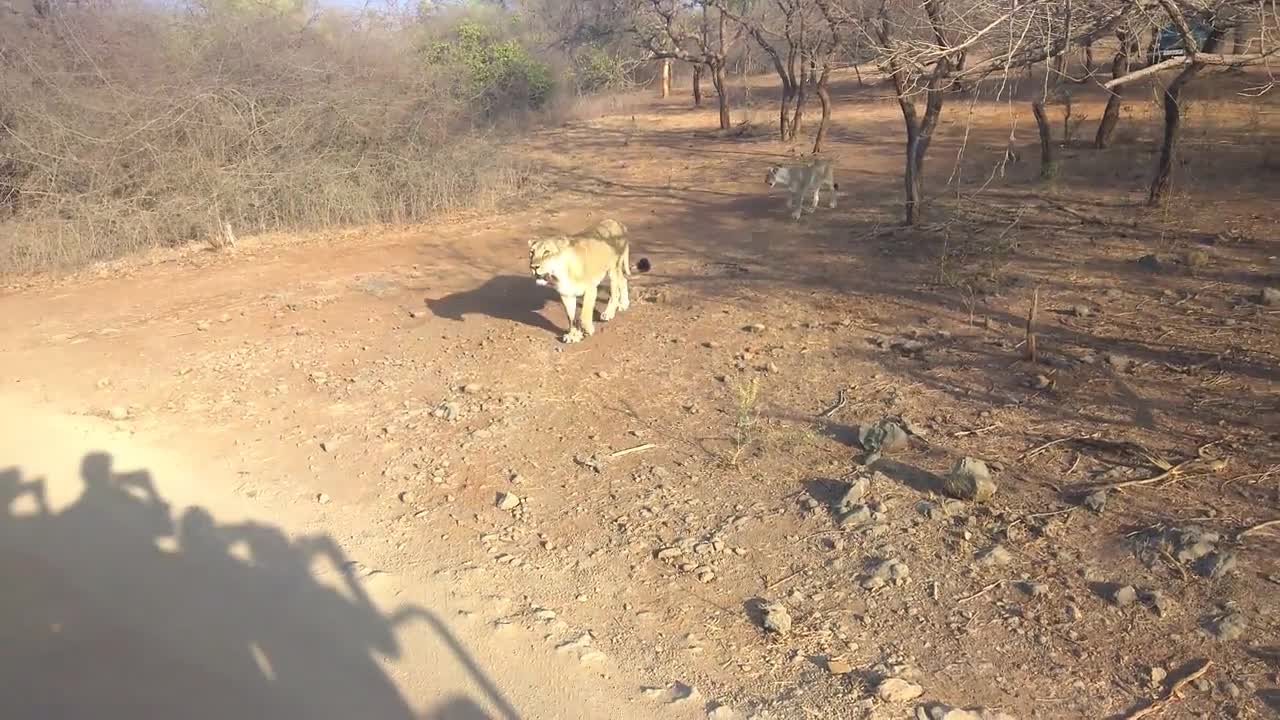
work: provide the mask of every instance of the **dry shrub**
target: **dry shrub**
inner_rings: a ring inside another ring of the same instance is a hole
[[[335,14],[304,20],[239,13],[177,12],[114,3],[110,7],[62,9],[40,18],[5,19],[0,27],[0,236],[0,272],[19,272],[87,263],[144,248],[216,239],[225,221],[239,234],[351,224],[417,221],[443,210],[489,206],[531,191],[530,168],[503,148],[465,104],[448,93],[447,69],[427,67],[409,31],[364,15],[358,25]]]

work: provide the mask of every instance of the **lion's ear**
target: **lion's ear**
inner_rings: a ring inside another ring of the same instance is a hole
[[[528,245],[531,249],[535,243],[538,242],[538,238],[532,238],[528,240]]]

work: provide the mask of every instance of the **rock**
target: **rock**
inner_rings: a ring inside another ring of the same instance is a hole
[[[1148,271],[1158,273],[1170,271],[1174,265],[1173,261],[1169,258],[1155,254],[1146,254],[1137,259],[1137,263],[1139,267]]]
[[[505,492],[498,492],[496,499],[496,507],[501,510],[506,511],[510,511],[516,509],[521,503],[521,499],[513,493]]]
[[[684,553],[680,547],[670,546],[659,549],[656,554],[656,558],[660,560],[671,560],[681,556]]]
[[[1104,512],[1108,497],[1108,491],[1104,489],[1100,489],[1090,493],[1084,497],[1083,502],[1085,507],[1094,512],[1100,514]]]
[[[1110,599],[1117,607],[1127,607],[1137,601],[1138,597],[1137,590],[1131,585],[1124,585],[1113,590],[1110,595]]]
[[[873,522],[874,518],[874,514],[870,507],[866,505],[856,505],[844,511],[840,518],[840,524],[855,527]]]
[[[108,410],[108,416],[111,420],[120,421],[128,419],[129,413],[127,408],[116,406],[118,407],[113,407]]]
[[[694,571],[697,580],[702,583],[711,583],[715,578],[715,572],[709,567],[705,566],[701,566]]]
[[[1023,592],[1032,597],[1043,597],[1049,595],[1050,589],[1047,584],[1030,581],[1023,581],[1017,585]]]
[[[1159,616],[1164,617],[1174,608],[1174,601],[1162,591],[1155,590],[1145,594],[1144,601],[1150,604]]]
[[[473,395],[481,393],[484,389],[483,385],[479,383],[469,383],[463,386],[462,390],[465,394],[469,394]]]
[[[432,411],[433,418],[434,417],[448,421],[456,420],[460,415],[460,408],[455,402],[443,402]]]
[[[975,458],[965,457],[958,461],[943,478],[943,490],[954,498],[982,503],[988,502],[995,494],[997,486],[990,476],[990,472],[984,462]]]
[[[720,703],[710,710],[707,715],[707,720],[740,720],[741,715],[735,711],[732,707]]]
[[[331,500],[330,496],[323,492],[316,495],[316,501],[318,504],[325,505],[329,504]]]
[[[958,708],[939,704],[935,704],[927,707],[923,706],[917,708],[915,716],[917,720],[1016,720],[1012,715],[982,707]]]
[[[825,664],[828,672],[833,675],[844,675],[852,672],[852,666],[847,660],[842,657],[828,657]]]
[[[1208,626],[1209,631],[1216,639],[1226,642],[1237,640],[1247,632],[1248,628],[1247,622],[1242,613],[1232,611],[1210,622]]]
[[[986,567],[995,567],[1007,565],[1013,560],[1012,555],[1002,545],[996,545],[979,554],[977,561],[979,565]]]
[[[790,632],[792,625],[792,619],[787,608],[781,602],[771,601],[762,604],[761,609],[763,616],[763,626],[766,631],[781,635],[785,635]]]
[[[867,477],[860,477],[852,481],[852,482],[843,494],[837,504],[836,511],[842,514],[846,514],[856,506],[863,503],[869,490],[870,482]]]
[[[1237,564],[1235,554],[1229,551],[1217,550],[1203,557],[1196,563],[1195,568],[1200,575],[1216,579],[1234,572]]]
[[[868,575],[861,580],[860,584],[864,589],[873,590],[883,587],[890,583],[899,586],[906,584],[910,578],[910,569],[906,564],[896,559],[888,559],[882,561],[875,566]]]
[[[1149,681],[1152,686],[1158,686],[1162,684],[1167,677],[1167,671],[1161,667],[1156,666],[1150,668],[1148,673]]]
[[[557,613],[552,610],[544,608],[535,609],[532,614],[535,619],[546,622],[547,622],[557,619]]]
[[[1078,304],[1072,306],[1070,310],[1071,314],[1080,318],[1086,318],[1092,315],[1092,310],[1088,305]]]
[[[1027,379],[1027,385],[1033,389],[1038,390],[1042,390],[1049,389],[1053,384],[1053,380],[1042,374],[1038,374]]]
[[[1124,355],[1113,353],[1108,353],[1105,357],[1106,363],[1116,371],[1122,373],[1127,372],[1133,367],[1134,363],[1132,359]]]
[[[746,332],[755,333],[762,333],[766,330],[766,326],[762,324],[758,323],[754,323],[746,326],[743,328]]]
[[[924,692],[923,688],[919,685],[903,679],[891,677],[881,681],[876,688],[876,696],[884,702],[896,704],[909,702],[921,696]]]
[[[399,496],[400,501],[405,504],[411,504],[415,502],[416,498],[415,494],[411,491],[403,491]]]
[[[896,452],[906,447],[909,441],[906,431],[895,421],[887,417],[874,423],[859,427],[858,440],[864,450],[871,456],[879,457],[881,455]],[[867,464],[875,461],[868,459]]]
[[[1258,300],[1262,305],[1274,307],[1280,305],[1280,289],[1274,288],[1265,288],[1260,291]]]

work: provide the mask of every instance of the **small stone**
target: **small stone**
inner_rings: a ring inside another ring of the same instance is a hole
[[[829,673],[833,675],[844,675],[852,672],[852,666],[847,660],[842,657],[830,657],[826,659],[826,667]]]
[[[458,418],[460,414],[460,408],[456,403],[450,402],[444,402],[434,409],[432,413],[434,417],[448,421],[452,421]]]
[[[127,408],[117,406],[109,409],[108,414],[109,418],[116,421],[122,421],[128,419],[129,413]]]
[[[544,608],[538,608],[532,613],[534,618],[543,622],[554,620],[557,618],[557,613],[552,610]]]
[[[906,703],[920,697],[924,692],[923,688],[919,685],[903,679],[890,677],[881,681],[876,688],[876,694],[879,699],[887,703]]]
[[[753,333],[762,333],[766,330],[766,326],[759,323],[754,323],[756,324],[751,324],[744,327],[745,331]]]
[[[1158,590],[1154,590],[1146,594],[1144,600],[1150,604],[1159,616],[1164,617],[1174,608],[1174,601],[1166,594],[1162,591]]]
[[[1167,677],[1167,672],[1164,668],[1157,666],[1149,668],[1149,681],[1152,686],[1157,686],[1162,684]]]
[[[1132,359],[1126,356],[1114,353],[1109,353],[1104,357],[1108,365],[1118,372],[1126,372],[1130,370],[1134,363]]]
[[[741,715],[735,711],[732,707],[724,704],[718,704],[707,713],[707,720],[741,720]]]
[[[1012,556],[1007,549],[1000,545],[995,545],[980,554],[977,560],[979,565],[987,567],[997,567],[1009,564],[1013,560]]]
[[[407,491],[400,493],[399,498],[402,503],[407,504],[411,504],[415,502],[416,498],[415,494],[411,491]]]
[[[1118,607],[1127,607],[1137,601],[1138,597],[1136,589],[1131,585],[1126,585],[1114,589],[1110,596],[1111,601]]]
[[[670,546],[658,550],[655,557],[660,560],[670,560],[681,556],[683,552],[680,547]]]
[[[1151,272],[1163,272],[1171,269],[1172,262],[1168,259],[1155,254],[1146,254],[1137,259],[1137,264],[1142,268]]]
[[[1274,288],[1265,288],[1260,291],[1258,300],[1262,305],[1274,307],[1275,306],[1280,306],[1280,289]]]
[[[983,461],[969,457],[965,457],[955,463],[948,474],[943,477],[943,490],[954,498],[982,503],[988,502],[994,495],[997,489],[996,483],[992,480],[987,466]]]
[[[477,394],[483,391],[484,387],[481,383],[469,383],[464,385],[462,389],[465,394]]]
[[[1108,492],[1104,488],[1090,493],[1084,498],[1083,502],[1085,507],[1094,512],[1100,514],[1104,512],[1108,497]]]
[[[1248,623],[1240,612],[1231,612],[1212,621],[1209,625],[1209,631],[1216,638],[1221,641],[1227,642],[1236,640],[1243,636],[1248,629]]]
[[[211,326],[210,322],[206,320],[196,322],[196,327],[197,331],[204,332],[209,330]]]
[[[1081,304],[1071,306],[1071,314],[1080,318],[1086,318],[1092,315],[1092,310],[1089,306]]]
[[[1024,593],[1032,597],[1043,597],[1049,595],[1050,589],[1047,584],[1029,581],[1024,581],[1018,584]]]
[[[1028,379],[1027,383],[1030,388],[1037,390],[1042,390],[1049,389],[1053,384],[1053,380],[1042,374],[1038,374]]]
[[[792,621],[788,610],[781,602],[771,601],[762,604],[761,608],[763,615],[763,625],[765,630],[780,635],[786,635],[791,631]]]
[[[1235,571],[1237,563],[1235,554],[1229,551],[1217,550],[1203,557],[1196,564],[1195,569],[1200,575],[1217,579]]]
[[[695,576],[698,581],[705,584],[712,582],[715,578],[715,573],[711,568],[704,566],[695,569]]]
[[[316,500],[318,504],[325,505],[329,504],[331,500],[330,496],[323,492],[316,495]]]
[[[508,511],[516,509],[521,503],[521,499],[513,493],[505,492],[498,492],[496,500],[496,504],[497,508],[504,511]]]
[[[895,421],[887,417],[874,423],[860,427],[858,438],[860,445],[870,454],[879,455],[893,453],[906,447],[909,441],[906,431]]]

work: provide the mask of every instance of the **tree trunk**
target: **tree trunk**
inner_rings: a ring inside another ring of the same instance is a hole
[[[701,85],[703,65],[698,62],[693,65],[692,88],[693,99],[695,107],[702,107],[702,90]]]
[[[815,138],[812,153],[816,154],[820,152],[828,128],[831,111],[831,100],[828,88],[828,84],[830,69],[830,62],[825,63],[816,83],[816,90],[821,106],[821,120]]]
[[[1247,54],[1251,43],[1248,37],[1248,25],[1243,21],[1239,21],[1233,31],[1233,54]]]
[[[1163,98],[1164,120],[1164,135],[1155,175],[1151,184],[1148,203],[1155,206],[1167,198],[1171,185],[1171,177],[1181,124],[1180,97],[1183,89],[1204,67],[1203,63],[1193,62],[1179,73],[1166,89]],[[1214,53],[1223,35],[1223,31],[1215,28],[1210,33],[1201,51],[1207,53]]]
[[[1124,84],[1112,89],[1095,137],[1095,148],[1105,149],[1110,143],[1118,122],[1123,98]],[[1136,37],[1131,37],[1126,31],[1120,30],[1116,32],[1118,46],[1112,62],[1111,72],[1112,78],[1121,77],[1129,72],[1131,57],[1138,53],[1138,42]]]
[[[795,139],[801,130],[805,105],[807,97],[807,85],[804,80],[803,69],[801,71],[800,81],[797,83],[796,100],[789,133],[790,139]]]
[[[661,69],[661,98],[665,99],[669,97],[671,89],[671,63],[670,59],[663,59]]]
[[[1042,179],[1051,179],[1056,175],[1057,165],[1051,134],[1051,129],[1045,111],[1043,101],[1037,100],[1032,103],[1033,114],[1039,131],[1041,166],[1040,175]]]
[[[780,105],[779,126],[780,140],[784,142],[788,141],[790,137],[789,133],[790,129],[789,117],[791,110],[791,104],[795,95],[794,85],[790,81],[785,75],[781,75],[782,81],[782,97]]]
[[[718,62],[711,67],[713,85],[718,95],[719,117],[719,125],[721,130],[728,130],[731,126],[730,111],[728,94],[725,87],[724,65]]]
[[[1092,39],[1084,44],[1084,68],[1085,72],[1083,77],[1078,81],[1081,83],[1085,83],[1095,74],[1096,66]]]

